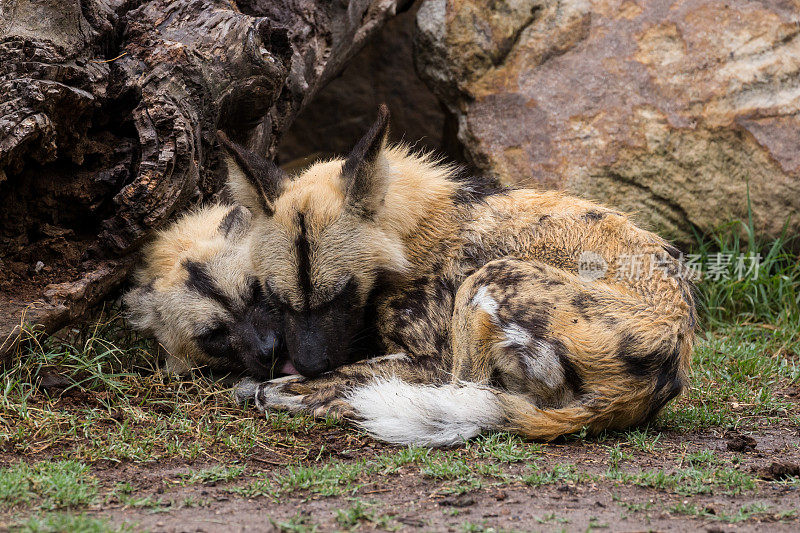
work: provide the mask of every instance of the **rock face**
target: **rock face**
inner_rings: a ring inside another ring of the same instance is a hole
[[[778,236],[790,216],[789,232],[800,231],[800,4],[795,1],[688,0],[669,2],[651,0],[555,1],[426,0],[418,12],[415,57],[419,74],[458,119],[458,136],[472,164],[508,183],[563,189],[634,213],[639,222],[679,241],[692,241],[693,226],[705,233],[734,218],[747,219],[748,188],[757,231],[766,237]]]

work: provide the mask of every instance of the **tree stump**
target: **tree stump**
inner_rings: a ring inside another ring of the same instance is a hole
[[[307,0],[82,0],[0,0],[0,355],[11,353],[25,321],[51,332],[81,317],[122,283],[136,259],[134,253],[149,234],[189,204],[218,196],[222,187],[215,130],[220,129],[252,149],[274,156],[277,142],[306,103],[323,87],[388,19],[411,4],[410,0],[362,0],[319,2]]]

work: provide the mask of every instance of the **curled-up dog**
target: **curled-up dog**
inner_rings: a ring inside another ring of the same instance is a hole
[[[225,372],[243,372],[264,379],[295,371],[287,363],[281,340],[279,315],[268,299],[255,273],[251,258],[249,234],[252,216],[246,207],[216,204],[198,209],[183,216],[166,229],[159,232],[143,252],[143,263],[136,273],[134,287],[124,298],[129,320],[134,327],[155,336],[167,353],[166,367],[171,373],[182,374],[197,366]]]
[[[293,179],[222,135],[221,141],[233,158],[229,177],[237,200],[253,210],[252,251],[255,270],[284,319],[287,349],[294,365],[303,376],[263,383],[243,390],[261,408],[346,417],[379,439],[399,444],[452,445],[486,430],[510,430],[530,438],[547,440],[586,428],[590,433],[648,422],[686,386],[694,339],[695,311],[691,283],[683,273],[679,252],[659,236],[635,226],[623,213],[557,192],[494,187],[430,156],[386,144],[389,112],[382,106],[377,121],[346,158],[317,163]],[[345,365],[343,354],[366,324],[378,333],[385,356]]]

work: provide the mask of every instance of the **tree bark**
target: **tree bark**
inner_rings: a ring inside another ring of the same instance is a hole
[[[80,318],[123,282],[135,260],[134,253],[151,232],[188,205],[218,195],[222,186],[215,131],[221,127],[235,140],[273,156],[278,142],[304,105],[322,88],[390,17],[409,6],[411,0],[354,0],[348,1],[276,0],[0,0],[0,356],[12,351],[24,321],[52,331]]]

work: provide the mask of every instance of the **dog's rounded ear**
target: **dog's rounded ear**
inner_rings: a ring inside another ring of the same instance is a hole
[[[342,170],[342,178],[346,188],[345,194],[349,206],[359,211],[365,216],[372,216],[383,200],[388,186],[386,173],[382,167],[382,153],[385,147],[388,133],[390,114],[388,108],[384,103],[380,105],[376,121],[354,147],[348,156]]]
[[[139,286],[127,292],[123,297],[123,304],[126,309],[125,317],[136,330],[152,333],[159,321],[156,310],[156,292],[151,283],[147,285]]]
[[[251,226],[252,214],[246,207],[239,205],[231,208],[228,212],[222,219],[218,227],[218,231],[226,238],[234,241],[238,240],[246,235]]]
[[[253,215],[262,213],[270,217],[274,211],[273,203],[279,194],[283,181],[288,179],[287,175],[276,165],[271,161],[230,140],[226,134],[220,130],[216,133],[223,150],[223,159],[227,167],[228,173],[227,183],[236,202],[250,209]]]

